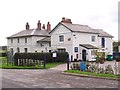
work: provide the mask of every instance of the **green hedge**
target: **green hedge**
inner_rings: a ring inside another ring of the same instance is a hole
[[[18,59],[24,60],[28,59],[35,60],[44,61],[46,55],[46,63],[57,62],[66,62],[67,58],[67,54],[69,53],[65,52],[57,52],[57,57],[55,58],[52,57],[52,53],[15,53],[14,58],[14,64],[17,65],[18,63]]]

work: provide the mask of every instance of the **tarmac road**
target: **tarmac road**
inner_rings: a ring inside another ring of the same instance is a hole
[[[27,70],[29,69],[22,70],[24,69],[3,69],[2,72],[2,88],[118,88],[118,81],[116,80],[99,79],[94,78],[80,77],[73,76],[67,75],[62,74],[60,70],[53,69],[49,69],[41,70],[43,69],[38,70],[40,69],[35,70],[31,69]]]

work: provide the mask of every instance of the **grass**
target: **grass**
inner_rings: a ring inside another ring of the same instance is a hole
[[[98,74],[90,72],[88,72],[77,70],[67,70],[63,72],[65,72],[78,74],[88,75],[92,76],[103,77],[116,78],[120,78],[120,75],[107,74]]]
[[[48,69],[54,67],[61,64],[64,64],[60,62],[52,63],[46,63],[46,67],[44,68],[44,65],[40,66],[41,65],[37,66],[39,65],[33,66],[17,66],[13,65],[10,63],[7,64],[7,58],[5,57],[0,57],[0,68],[4,69]]]
[[[58,65],[63,64],[64,63],[58,62],[54,63],[47,63],[45,68],[44,67],[44,65],[40,66],[36,65],[37,66],[17,66],[10,64],[6,65],[8,64],[0,64],[0,68],[5,69],[47,69],[54,67]]]

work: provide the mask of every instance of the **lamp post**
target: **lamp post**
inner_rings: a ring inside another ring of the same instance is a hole
[[[45,48],[44,60],[44,69],[46,65],[46,58],[47,48]]]

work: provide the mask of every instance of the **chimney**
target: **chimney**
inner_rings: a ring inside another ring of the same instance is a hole
[[[67,24],[68,23],[72,23],[71,20],[72,19],[66,19]]]
[[[26,30],[29,30],[30,27],[28,21],[26,24]]]
[[[65,17],[63,17],[61,22],[66,22],[65,19]]]
[[[43,24],[42,29],[45,29],[45,24]]]
[[[40,19],[37,24],[37,29],[41,30],[41,26]]]
[[[49,21],[47,24],[47,29],[48,31],[51,30],[51,25]]]
[[[71,19],[65,19],[65,17],[63,17],[61,22],[66,23],[71,23],[72,25]]]

